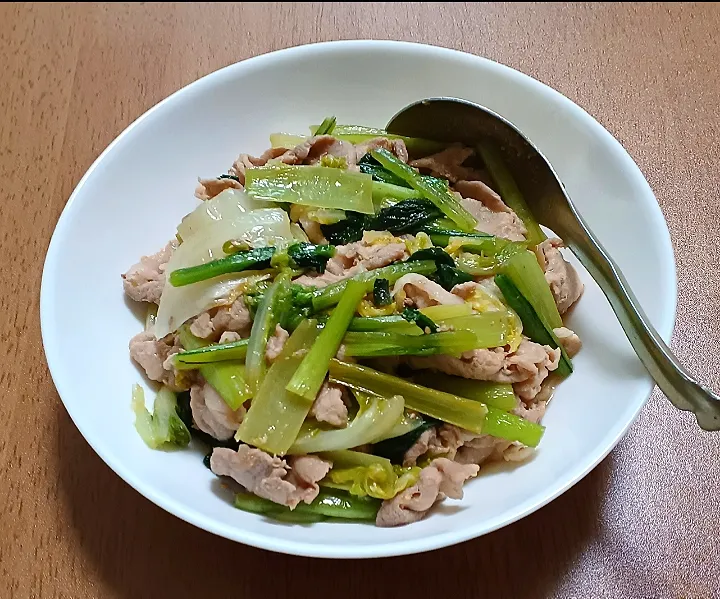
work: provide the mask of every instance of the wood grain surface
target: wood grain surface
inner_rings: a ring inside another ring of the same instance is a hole
[[[689,415],[677,414],[657,392],[623,441],[589,476],[551,504],[520,522],[482,538],[430,554],[382,560],[334,562],[281,556],[232,543],[198,530],[155,507],[113,474],[86,444],[64,410],[47,371],[41,344],[38,307],[42,264],[53,227],[73,187],[97,155],[131,121],[174,90],[222,66],[275,49],[322,40],[364,38],[411,40],[456,48],[501,61],[556,88],[590,112],[623,143],[647,177],[668,221],[677,257],[679,302],[674,348],[689,367],[716,390],[720,385],[719,229],[720,133],[720,7],[716,4],[285,3],[179,4],[1,4],[0,12],[0,338],[0,598],[138,599],[147,597],[342,598],[424,597],[700,599],[720,597],[720,510],[718,501],[720,436],[699,432]]]

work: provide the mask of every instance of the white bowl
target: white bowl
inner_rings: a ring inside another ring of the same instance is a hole
[[[142,325],[122,292],[120,275],[143,254],[154,252],[172,237],[179,219],[196,205],[193,193],[197,177],[224,173],[240,152],[260,152],[268,146],[268,135],[275,131],[306,133],[308,126],[333,113],[340,122],[382,127],[404,105],[429,96],[454,96],[481,103],[511,120],[533,140],[557,170],[583,216],[621,267],[653,324],[667,342],[673,326],[676,298],[674,261],[668,230],[652,192],[633,160],[599,123],[561,94],[517,71],[482,58],[437,47],[382,41],[350,41],[297,47],[253,58],[217,71],[176,92],[135,121],[102,154],[78,184],[60,218],[49,248],[42,279],[41,312],[43,340],[51,374],[70,416],[95,451],[121,477],[151,501],[190,523],[230,539],[279,552],[322,557],[379,557],[420,552],[468,540],[507,525],[540,508],[585,476],[619,441],[648,398],[653,385],[632,350],[599,288],[581,268],[586,291],[569,322],[585,342],[572,377],[559,388],[543,423],[548,427],[535,459],[513,470],[490,470],[468,484],[462,502],[447,501],[423,521],[393,530],[361,524],[282,525],[233,508],[196,450],[164,452],[148,450],[135,431],[130,406],[131,385],[143,379],[126,351],[129,339]]]

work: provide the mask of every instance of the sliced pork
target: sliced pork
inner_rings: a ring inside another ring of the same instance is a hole
[[[242,405],[238,410],[232,410],[213,387],[204,380],[200,383],[192,386],[190,392],[190,404],[193,420],[198,429],[221,441],[228,440],[235,434],[241,423],[246,411]]]
[[[559,248],[563,247],[563,242],[558,238],[550,238],[539,244],[537,250],[537,256],[545,273],[545,277],[552,292],[560,314],[564,314],[582,295],[584,286],[573,266],[565,260]]]
[[[187,390],[188,386],[185,380],[178,377],[172,363],[172,357],[181,351],[182,347],[174,334],[159,340],[149,331],[143,331],[132,338],[129,344],[130,357],[141,366],[149,379],[162,383],[175,391]]]
[[[384,527],[391,527],[415,522],[423,518],[435,503],[446,496],[455,499],[461,499],[463,495],[462,486],[466,480],[477,475],[479,467],[473,464],[460,464],[445,458],[438,458],[420,472],[419,479],[415,485],[403,491],[392,499],[384,501],[379,510],[376,519],[376,525]]]
[[[165,247],[156,253],[149,256],[142,256],[139,262],[131,267],[126,273],[122,275],[124,292],[127,296],[136,301],[159,303],[166,280],[165,270],[174,250],[178,245],[174,242],[169,242]]]
[[[250,492],[279,504],[294,508],[301,502],[310,503],[319,493],[318,481],[323,479],[333,464],[316,456],[292,456],[289,463],[278,457],[273,457],[261,450],[241,444],[237,451],[227,448],[214,448],[210,461],[211,469],[217,476],[229,476]]]

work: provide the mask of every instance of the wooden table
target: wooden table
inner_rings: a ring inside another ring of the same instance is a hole
[[[678,263],[679,305],[674,347],[689,368],[718,389],[720,250],[720,159],[720,6],[713,4],[550,4],[524,5],[465,3],[379,4],[314,3],[242,4],[4,4],[0,5],[0,261],[0,407],[0,599],[18,598],[273,597],[386,597],[631,598],[635,599],[720,597],[719,477],[720,435],[699,432],[690,416],[676,413],[657,392],[617,449],[581,483],[531,517],[483,538],[430,554],[374,561],[332,562],[275,555],[220,539],[184,523],[145,500],[108,469],[80,436],[59,400],[44,361],[39,328],[38,297],[43,258],[55,223],[74,185],[101,150],[131,121],[174,90],[213,70],[256,54],[312,41],[353,38],[403,39],[452,47],[496,59],[550,84],[589,111],[625,145],[653,187],[670,227]]]

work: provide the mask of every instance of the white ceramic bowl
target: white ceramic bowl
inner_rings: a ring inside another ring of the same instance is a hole
[[[559,388],[543,422],[548,428],[535,459],[514,470],[490,471],[468,484],[462,502],[447,502],[420,523],[390,530],[357,524],[282,525],[233,508],[201,461],[199,450],[165,452],[148,450],[135,431],[130,406],[131,385],[142,378],[128,357],[127,342],[142,326],[123,294],[119,275],[142,254],[154,252],[173,236],[177,222],[197,204],[193,196],[197,176],[212,176],[225,171],[240,152],[260,152],[268,146],[268,134],[275,131],[301,132],[331,113],[341,122],[382,127],[403,105],[428,96],[454,96],[481,103],[513,121],[536,143],[557,170],[583,216],[621,267],[654,325],[667,341],[673,325],[676,299],[674,261],[668,231],[654,196],[636,165],[616,140],[588,114],[559,93],[521,73],[482,58],[437,47],[382,41],[350,41],[297,47],[253,58],[217,71],[175,93],[140,117],[105,150],[79,183],[60,218],[48,251],[41,289],[42,332],[49,367],[58,390],[73,421],[96,452],[121,477],[151,501],[190,523],[230,539],[279,552],[322,557],[378,557],[425,551],[474,538],[522,518],[561,494],[585,475],[616,445],[648,398],[652,384],[631,349],[605,298],[584,270],[580,270],[587,290],[569,322],[585,343],[575,362],[575,374]]]

